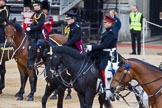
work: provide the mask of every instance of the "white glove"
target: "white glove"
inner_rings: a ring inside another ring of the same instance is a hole
[[[32,29],[29,27],[27,27],[26,31],[30,31]]]
[[[86,49],[87,51],[91,51],[92,49],[92,45],[86,45]]]

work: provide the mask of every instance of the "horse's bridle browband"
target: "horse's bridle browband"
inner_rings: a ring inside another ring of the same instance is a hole
[[[118,80],[114,78],[112,79],[120,84],[118,85],[124,85],[124,83],[123,83],[126,77],[126,75],[130,75],[129,76],[131,79],[129,68],[130,70],[130,63],[129,65],[128,60],[126,60],[126,64],[120,64],[122,65],[118,67],[121,68],[119,67],[124,67],[125,68],[123,78],[122,76],[121,80]]]

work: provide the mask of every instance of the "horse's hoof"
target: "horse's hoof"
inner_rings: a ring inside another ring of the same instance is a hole
[[[30,92],[27,97],[29,98],[33,97],[33,96]]]
[[[72,99],[72,96],[71,95],[67,95],[65,99]]]
[[[18,97],[19,95],[19,93],[17,93],[16,92],[15,97]]]
[[[0,92],[1,95],[3,93],[1,89]]]
[[[2,91],[3,90],[5,86],[3,85],[1,86],[0,87],[0,91]]]
[[[18,101],[22,101],[23,99],[23,97],[19,96],[17,98]]]
[[[28,97],[27,101],[33,101],[35,99],[32,97]]]
[[[49,98],[52,100],[56,100],[57,98],[57,96],[55,95],[53,95]]]

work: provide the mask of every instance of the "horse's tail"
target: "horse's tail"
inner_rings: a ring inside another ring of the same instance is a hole
[[[104,107],[107,108],[113,108],[110,102],[110,100],[105,100],[104,103]]]

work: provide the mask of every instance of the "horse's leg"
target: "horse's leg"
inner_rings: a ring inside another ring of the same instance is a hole
[[[65,88],[63,88],[60,86],[59,85],[58,92],[58,97],[57,108],[63,108],[63,101],[65,92]]]
[[[68,93],[65,99],[71,99],[72,98],[71,93],[71,88],[67,88],[68,90],[67,91]]]
[[[162,101],[162,94],[161,97],[160,95],[156,101],[156,104],[157,108],[161,108],[162,104],[161,99]]]
[[[55,91],[54,90],[52,97],[51,95],[50,99],[53,100],[57,99],[58,90],[56,88]]]
[[[79,98],[80,104],[80,108],[86,108],[85,97],[82,95],[84,94],[78,93],[77,94]]]
[[[34,100],[33,96],[34,98],[34,94],[36,91],[37,78],[35,73],[34,69],[30,69],[32,70],[28,70],[29,79],[31,90],[32,91],[28,94],[28,98],[27,101],[33,101]]]
[[[5,62],[2,62],[1,66],[0,64],[0,94],[2,94],[2,90],[4,89],[5,85],[5,72],[6,74]]]
[[[48,97],[52,94],[53,90],[52,88],[48,86],[48,85],[47,83],[45,90],[45,92],[42,98],[42,108],[46,108],[46,104]]]
[[[26,69],[20,65],[18,64],[17,64],[19,72],[20,72],[20,74],[21,86],[19,90],[15,95],[16,97],[17,95],[17,100],[23,100],[23,96],[26,84],[28,78],[28,74],[26,73]]]
[[[85,95],[85,99],[86,107],[84,108],[92,108],[93,101],[96,93],[96,91],[90,89],[89,91],[88,89]]]
[[[98,101],[99,99],[100,108],[103,108],[103,106],[105,99],[105,95],[103,94],[99,94]]]

